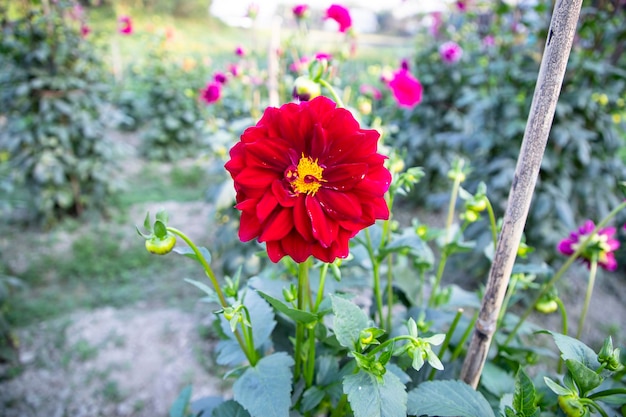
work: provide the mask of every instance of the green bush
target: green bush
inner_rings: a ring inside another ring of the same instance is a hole
[[[115,156],[114,147],[104,139],[104,126],[101,120],[106,90],[101,63],[94,51],[94,46],[81,36],[78,23],[65,17],[63,2],[52,3],[46,12],[34,7],[16,20],[8,20],[5,13],[1,25],[0,55],[2,94],[0,98],[0,107],[6,118],[6,125],[0,134],[0,151],[7,153],[12,172],[11,183],[26,189],[26,194],[33,199],[32,206],[37,216],[47,224],[62,216],[79,214],[86,208],[103,208],[107,199],[116,189],[113,175]]]
[[[481,181],[487,184],[488,194],[502,215],[512,181],[538,72],[548,20],[537,19],[546,6],[540,5],[533,9],[512,9],[503,5],[491,16],[464,15],[451,18],[452,31],[426,43],[427,47],[419,49],[411,69],[424,85],[424,101],[411,111],[395,110],[383,120],[394,120],[389,142],[404,149],[408,155],[408,164],[425,167],[426,176],[414,195],[416,200],[442,208],[448,197],[444,191],[450,185],[446,175],[453,160],[459,156],[469,160],[473,170],[464,186],[473,192]],[[578,37],[572,51],[526,229],[529,245],[550,249],[584,218],[603,218],[623,197],[618,190],[618,184],[626,178],[626,167],[618,152],[625,144],[611,115],[624,99],[626,56],[616,54],[615,40],[625,40],[626,28],[622,25],[626,12],[621,8],[612,13],[590,8],[583,11]],[[464,50],[463,59],[455,64],[443,64],[437,49],[439,44],[449,39],[457,40]],[[495,45],[489,46],[482,43],[483,36],[494,35]]]

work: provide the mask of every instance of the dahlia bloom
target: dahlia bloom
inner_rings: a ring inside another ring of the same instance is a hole
[[[458,62],[461,58],[463,54],[462,48],[456,43],[452,41],[443,43],[438,50],[443,61],[450,64]]]
[[[352,20],[349,11],[344,7],[336,4],[332,4],[326,11],[325,19],[331,19],[335,21],[339,24],[339,32],[344,33],[352,26]]]
[[[128,35],[132,34],[133,30],[132,19],[128,16],[121,16],[118,20],[119,25],[118,28],[119,33],[123,34],[124,35]]]
[[[579,255],[579,259],[589,267],[593,260],[597,260],[599,266],[609,271],[614,271],[617,267],[617,263],[613,252],[618,249],[620,245],[619,241],[614,238],[616,231],[615,227],[600,228]],[[557,247],[558,251],[565,255],[572,255],[594,230],[596,226],[593,221],[588,220],[576,231],[570,233],[569,237],[560,241]]]
[[[211,104],[217,102],[221,97],[221,83],[214,81],[207,84],[205,88],[200,92],[200,98],[207,104]]]
[[[298,20],[304,19],[308,13],[309,6],[305,4],[298,4],[292,8],[292,12],[295,18]]]
[[[81,24],[80,29],[81,36],[82,38],[86,38],[91,32],[91,28],[86,24],[82,23],[84,24]]]
[[[225,84],[227,81],[227,75],[221,72],[216,72],[213,78],[215,82],[221,84]]]
[[[420,103],[422,99],[422,86],[418,79],[416,79],[406,68],[401,68],[394,72],[392,78],[389,82],[388,85],[392,92],[399,106],[411,108]]]
[[[246,54],[245,49],[241,46],[237,46],[235,50],[235,54],[240,57],[244,57]]]
[[[240,141],[230,151],[230,159],[224,166],[233,178],[236,194],[236,208],[241,211],[239,236],[242,241],[256,240],[266,243],[267,255],[275,263],[287,255],[297,262],[303,262],[311,256],[325,262],[347,257],[349,252],[349,240],[361,230],[373,224],[378,219],[389,219],[389,211],[384,196],[390,184],[391,174],[383,165],[386,157],[376,152],[379,135],[376,130],[362,129],[348,110],[336,107],[334,102],[322,95],[310,101],[285,104],[279,108],[268,107],[257,124],[245,130]]]
[[[366,96],[370,96],[374,99],[377,100],[381,100],[382,98],[382,93],[380,90],[373,86],[368,84],[362,84],[359,88],[359,92],[364,95]]]

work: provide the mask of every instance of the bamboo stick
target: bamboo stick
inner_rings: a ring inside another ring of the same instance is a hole
[[[503,223],[480,312],[459,378],[476,389],[496,327],[497,319],[504,298],[529,209],[564,76],[583,0],[558,0],[555,5],[540,67],[538,77],[514,177],[510,190],[507,208],[504,216]]]

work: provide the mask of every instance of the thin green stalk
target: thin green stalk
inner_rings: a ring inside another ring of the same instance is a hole
[[[609,389],[594,393],[590,394],[587,398],[593,400],[613,395],[620,394],[626,395],[626,388],[611,388],[613,389]]]
[[[383,299],[381,291],[380,280],[380,272],[379,263],[375,255],[369,231],[369,229],[365,229],[365,233],[367,245],[367,249],[370,260],[372,264],[373,280],[373,287],[374,295],[376,303],[379,320],[380,327],[384,329]]]
[[[471,320],[461,338],[458,344],[452,353],[450,360],[452,362],[457,359],[460,355],[463,349],[465,342],[469,337],[479,316],[479,311],[477,310],[474,314]]]
[[[386,325],[385,330],[389,332],[392,328],[393,299],[393,281],[392,276],[393,258],[393,254],[389,254],[387,258],[387,308]]]
[[[497,245],[497,225],[495,216],[493,208],[489,200],[490,199],[485,198],[485,199],[487,203],[487,209],[489,217],[492,236],[493,246],[494,244],[494,250],[496,249]]]
[[[220,302],[221,307],[225,308],[229,306],[215,275],[207,261],[193,241],[181,231],[172,227],[167,227],[167,230],[183,239],[193,251],[205,271],[211,282]],[[237,341],[245,355],[249,363],[254,366],[256,363],[256,352],[252,349],[254,353],[249,352],[246,343],[237,329],[233,333]]]
[[[325,282],[329,265],[328,263],[323,263],[320,273],[320,279],[315,303],[312,308],[312,312],[315,313],[318,311],[320,305],[323,300],[324,294]]]
[[[253,335],[253,331],[252,327],[241,323],[242,331],[245,341],[247,345],[251,364],[253,366],[258,362],[258,356],[255,347]],[[248,309],[244,306],[242,306],[246,316],[247,322],[251,324],[251,320],[250,315]]]
[[[596,276],[597,274],[597,267],[598,263],[597,260],[593,260],[590,265],[589,274],[589,280],[588,284],[582,312],[579,320],[576,338],[579,340],[582,334],[585,321],[592,294]]]
[[[344,414],[344,409],[347,404],[347,395],[343,394],[340,398],[338,403],[336,407],[332,410],[331,415],[331,417],[342,417]]]
[[[305,382],[307,389],[313,385],[315,365],[316,344],[315,333],[316,324],[312,329],[307,329],[308,337],[308,348],[307,353],[308,353],[304,371]]]
[[[325,80],[321,78],[318,81],[321,85],[328,89],[331,95],[335,101],[338,107],[342,108],[346,108],[342,100],[337,93],[333,86]]]
[[[609,417],[607,413],[594,401],[587,398],[580,398],[579,400],[581,404],[585,404],[592,407],[593,408],[597,411],[604,417]]]
[[[555,301],[557,305],[562,318],[562,334],[567,336],[568,332],[568,322],[567,313],[564,305],[561,299],[557,297]],[[560,355],[557,367],[557,372],[561,374],[563,363],[563,359]]]
[[[545,284],[532,303],[528,307],[503,344],[508,345],[511,341],[525,320],[526,320],[533,310],[536,303],[548,292],[583,251],[591,240],[598,232],[602,228],[619,212],[626,207],[626,201],[625,201],[614,208],[596,227],[593,232],[586,237],[586,238],[549,281]]]
[[[443,274],[447,260],[448,254],[445,246],[440,259],[434,283],[431,292],[428,305],[430,307],[434,307],[436,302],[436,297],[438,290],[439,285],[440,285]]]
[[[452,336],[457,327],[464,310],[461,308],[459,308],[451,324],[450,328],[446,334],[445,338],[439,350],[438,357],[442,358],[448,348]],[[436,372],[436,368],[432,368],[428,378],[428,380],[433,380]]]
[[[303,349],[305,332],[305,328],[304,324],[300,322],[296,322],[296,332],[294,354],[295,358],[294,379],[298,380],[304,368],[303,362]],[[308,261],[303,262],[298,265],[297,299],[297,310],[304,310],[306,303],[306,294],[307,292],[306,287],[308,284],[308,275],[309,265]]]

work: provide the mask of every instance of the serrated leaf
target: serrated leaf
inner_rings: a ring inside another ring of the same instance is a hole
[[[498,366],[491,362],[486,362],[483,369],[480,380],[480,384],[489,392],[497,397],[500,397],[506,393],[513,392],[515,385],[515,380],[513,376]]]
[[[312,386],[305,391],[302,397],[301,405],[302,409],[301,411],[305,413],[314,409],[323,399],[325,395],[325,392],[316,386]]]
[[[293,359],[284,352],[279,352],[263,358],[253,367],[249,367],[237,380],[233,386],[234,399],[238,402],[249,412],[252,417],[289,417],[289,411],[291,403],[292,375],[291,368],[294,364]]]
[[[169,413],[169,417],[187,417],[187,411],[192,393],[192,389],[191,385],[188,385],[183,388],[174,402],[170,408]]]
[[[406,417],[407,413],[407,395],[404,385],[394,373],[387,372],[383,375],[382,380],[373,375],[360,369],[356,374],[349,375],[344,378],[343,387],[344,392],[347,396],[355,417]]]
[[[585,396],[590,391],[601,385],[604,379],[595,372],[580,362],[572,359],[567,359],[565,363],[573,379],[580,391],[580,396]]]
[[[185,277],[184,281],[196,287],[207,294],[208,296],[213,297],[215,296],[215,291],[207,285],[199,281],[194,280],[186,278]]]
[[[336,338],[341,345],[351,350],[355,350],[358,343],[361,330],[372,327],[370,321],[364,312],[352,302],[337,296],[331,295],[332,308],[334,313],[333,328]]]
[[[537,404],[538,400],[535,387],[532,381],[520,366],[516,375],[515,386],[513,401],[513,405],[518,417],[535,417],[540,414],[540,410]]]
[[[412,390],[408,394],[408,415],[422,415],[448,417],[495,417],[494,413],[484,396],[462,381],[454,380],[446,380],[444,381],[429,381],[421,383],[418,387]]]
[[[255,291],[246,288],[239,291],[242,304],[249,310],[251,326],[253,330],[253,335],[255,348],[259,348],[270,340],[270,336],[276,324],[274,312],[270,305]],[[231,340],[235,340],[233,335],[230,331],[230,326],[228,321],[220,314],[220,323],[224,332]]]
[[[316,322],[318,319],[317,315],[306,311],[300,310],[295,309],[288,306],[279,300],[261,291],[256,292],[267,301],[271,305],[277,310],[290,318],[294,321],[306,324]]]
[[[195,252],[188,246],[175,246],[172,251],[179,254],[199,262],[199,259]],[[205,259],[207,263],[211,264],[211,255],[208,249],[204,247],[199,247],[198,249],[201,254]]]
[[[250,417],[250,414],[244,409],[242,405],[237,402],[233,400],[229,400],[222,403],[218,406],[213,409],[210,415],[212,417]]]
[[[557,346],[561,353],[561,357],[565,360],[572,359],[580,362],[593,370],[597,369],[600,365],[597,359],[597,354],[590,348],[582,342],[577,339],[558,333],[547,331],[543,331],[552,335]]]

